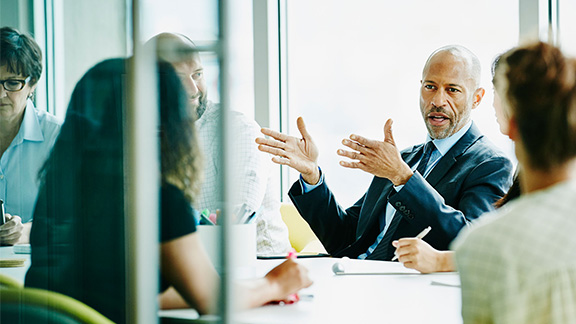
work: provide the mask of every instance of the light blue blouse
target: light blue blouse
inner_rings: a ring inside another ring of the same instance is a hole
[[[0,199],[4,200],[6,213],[20,216],[23,223],[31,221],[39,189],[40,182],[38,176],[39,171],[46,161],[59,133],[62,122],[54,116],[35,108],[32,102],[28,100],[21,126],[18,133],[0,159]]]

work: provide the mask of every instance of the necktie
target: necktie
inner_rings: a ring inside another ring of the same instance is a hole
[[[419,164],[416,170],[418,172],[424,177],[426,169],[427,165],[428,167],[429,160],[432,154],[436,148],[433,142],[431,141],[430,141],[425,144],[424,148],[424,152]]]
[[[402,215],[397,212],[395,212],[394,216],[385,234],[380,242],[374,250],[366,259],[377,260],[391,260],[392,256],[392,250],[391,241],[392,237],[396,230],[401,219],[402,219]],[[432,141],[428,141],[424,147],[424,152],[420,160],[420,162],[416,170],[419,173],[424,176],[426,169],[433,151],[436,149]]]

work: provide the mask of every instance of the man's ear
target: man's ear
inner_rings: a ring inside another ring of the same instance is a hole
[[[478,88],[474,93],[472,110],[473,109],[476,108],[480,104],[483,97],[485,93],[485,89],[481,88]]]

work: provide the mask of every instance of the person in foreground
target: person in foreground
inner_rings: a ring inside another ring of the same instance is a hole
[[[75,87],[61,133],[43,171],[43,181],[35,212],[35,220],[31,232],[32,255],[30,268],[26,276],[26,285],[56,291],[80,300],[114,321],[120,323],[126,322],[126,308],[131,305],[125,294],[127,276],[126,269],[124,197],[124,171],[128,166],[124,164],[123,129],[126,104],[131,84],[127,74],[128,59],[111,59],[98,64],[87,72]],[[194,116],[189,107],[179,78],[168,63],[158,63],[161,167],[160,209],[159,213],[160,235],[160,291],[164,292],[160,298],[160,306],[164,308],[193,307],[201,314],[215,312],[219,288],[218,276],[199,241],[191,204],[195,196],[201,159],[194,130]],[[242,296],[240,307],[255,307],[271,301],[283,300],[300,289],[311,285],[306,269],[292,260],[288,260],[272,270],[262,279],[239,283]]]
[[[422,239],[416,238],[403,238],[392,242],[393,246],[397,249],[395,253],[398,257],[399,262],[403,263],[405,267],[415,269],[423,273],[442,272],[447,272],[456,271],[456,266],[454,262],[454,251],[440,251],[435,249]],[[493,105],[495,112],[496,119],[499,125],[500,130],[503,135],[509,136],[508,126],[509,126],[509,112],[503,109],[500,95],[497,91],[496,86],[498,82],[495,77],[495,72],[499,64],[500,55],[493,61],[492,68],[492,81],[494,88],[494,98]],[[513,183],[506,195],[504,196],[495,203],[495,208],[501,208],[521,194],[518,174],[520,169],[516,169]]]
[[[476,56],[462,46],[446,46],[432,53],[425,64],[422,75],[420,97],[420,108],[428,133],[427,142],[400,152],[396,147],[392,133],[392,120],[388,120],[384,127],[384,141],[372,140],[354,134],[342,142],[353,151],[339,150],[338,154],[356,161],[341,161],[341,166],[361,169],[375,176],[366,194],[351,207],[345,210],[338,205],[317,164],[318,151],[301,118],[297,120],[302,139],[289,136],[264,128],[262,133],[272,138],[258,138],[259,150],[275,155],[273,162],[290,166],[301,173],[301,179],[291,187],[289,195],[302,216],[310,225],[329,253],[335,256],[365,259],[391,260],[395,252],[391,241],[404,237],[413,237],[430,225],[432,229],[425,239],[436,249],[446,249],[462,228],[484,213],[493,209],[493,203],[503,196],[511,182],[512,163],[485,138],[471,120],[471,111],[479,105],[485,91],[480,86],[480,63]]]
[[[576,148],[576,61],[563,55],[559,49],[549,44],[538,42],[515,48],[504,54],[496,72],[498,94],[502,94],[503,106],[509,113],[509,134],[515,145],[515,152],[522,170],[520,174],[521,196],[508,204],[507,207],[481,219],[469,229],[463,231],[453,244],[457,268],[460,273],[462,292],[462,315],[465,323],[576,323],[576,253],[573,247],[576,246],[576,218],[574,214]]]
[[[230,176],[227,180],[235,189],[231,200],[233,206],[240,207],[244,204],[250,211],[260,211],[255,222],[257,230],[257,251],[259,255],[287,253],[290,248],[288,229],[280,214],[280,195],[277,189],[278,185],[273,181],[274,175],[271,171],[273,165],[253,144],[254,139],[258,136],[260,127],[257,123],[238,111],[228,110],[230,124],[227,129],[233,134],[230,145],[230,156],[234,157]],[[195,206],[200,210],[207,209],[214,212],[223,207],[218,194],[222,189],[218,178],[223,172],[220,163],[223,159],[221,155],[221,147],[219,139],[222,135],[220,131],[220,119],[225,117],[220,105],[209,100],[203,65],[198,50],[193,42],[183,34],[161,33],[151,39],[156,45],[158,56],[171,63],[181,78],[189,99],[190,106],[196,112],[198,119],[195,124],[204,161],[203,179]]]
[[[39,190],[39,184],[38,173],[47,158],[59,132],[61,123],[55,116],[36,108],[31,100],[42,72],[42,54],[38,45],[31,36],[22,33],[10,27],[1,27],[0,32],[0,198],[4,202],[6,214],[6,224],[0,224],[0,245],[12,245],[16,243],[28,243],[28,238],[31,226],[33,210]]]

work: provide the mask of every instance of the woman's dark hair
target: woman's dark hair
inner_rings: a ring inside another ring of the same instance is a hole
[[[73,147],[78,149],[74,153],[76,161],[97,152],[106,155],[123,156],[123,133],[125,113],[129,91],[128,71],[129,59],[110,59],[98,64],[88,71],[76,86],[72,94],[65,121],[58,139],[43,171],[43,175],[53,167],[58,167],[59,153],[68,151]],[[161,177],[163,183],[171,183],[182,191],[187,199],[192,203],[199,186],[201,160],[194,127],[194,115],[189,108],[181,82],[170,64],[159,61],[157,66],[158,78],[160,123]],[[123,172],[123,168],[116,171]]]
[[[576,157],[576,65],[574,59],[566,58],[559,48],[543,42],[539,42],[514,49],[502,56],[503,75],[506,79],[505,96],[517,125],[523,146],[527,154],[528,162],[531,167],[546,171],[563,164]]]
[[[495,87],[497,83],[496,72],[499,66],[501,57],[502,57],[502,54],[500,54],[496,56],[493,61],[491,67],[492,83],[494,87]]]
[[[29,35],[21,33],[16,29],[9,27],[2,27],[0,30],[0,66],[6,65],[8,71],[12,73],[18,74],[26,77],[30,76],[32,85],[36,84],[40,78],[42,71],[42,54],[40,48],[33,38]]]
[[[125,163],[125,153],[129,148],[124,146],[124,133],[125,115],[131,87],[131,83],[128,75],[130,59],[111,59],[98,64],[85,74],[75,87],[61,131],[41,176],[42,181],[34,214],[34,225],[31,230],[30,241],[33,248],[31,267],[27,273],[26,285],[56,291],[75,298],[95,308],[115,322],[122,323],[126,321],[125,306],[129,304],[124,290],[127,280],[125,237],[126,219],[125,209],[126,183],[125,172],[130,166]],[[194,131],[193,118],[179,78],[168,63],[157,63],[158,73],[149,77],[158,77],[159,97],[161,164],[162,185],[170,183],[179,188],[188,200],[192,200],[200,156]],[[143,110],[137,113],[146,114],[151,112]],[[162,199],[160,189],[157,197]]]

